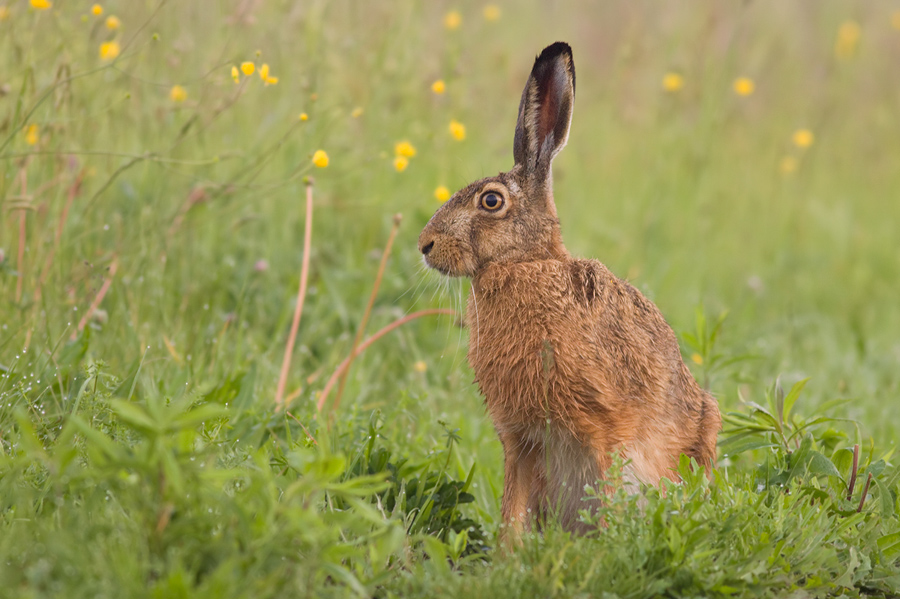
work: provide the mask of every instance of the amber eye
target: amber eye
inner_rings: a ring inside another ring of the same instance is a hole
[[[481,207],[490,211],[497,211],[503,204],[503,198],[497,194],[492,192],[488,192],[481,196]]]

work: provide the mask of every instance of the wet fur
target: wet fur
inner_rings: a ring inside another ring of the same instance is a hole
[[[419,245],[428,265],[448,275],[472,277],[467,313],[470,335],[469,360],[504,449],[505,474],[502,516],[515,532],[550,513],[568,530],[583,531],[577,512],[591,506],[583,501],[584,487],[600,481],[614,454],[631,460],[625,471],[626,483],[658,484],[661,477],[678,480],[674,469],[682,453],[709,467],[714,463],[716,438],[721,422],[716,401],[698,386],[682,360],[676,337],[657,308],[630,284],[616,277],[599,261],[572,258],[562,243],[552,191],[551,161],[566,142],[574,99],[574,66],[568,45],[556,43],[539,56],[522,96],[514,144],[515,167],[511,171],[475,182],[460,191],[436,212],[420,236]],[[504,200],[501,210],[489,211],[478,203],[485,193],[499,194]]]

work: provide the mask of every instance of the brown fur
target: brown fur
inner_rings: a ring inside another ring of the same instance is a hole
[[[574,67],[569,46],[559,43],[545,49],[536,62],[522,97],[514,145],[516,164],[511,171],[473,183],[456,193],[431,219],[418,240],[427,264],[445,274],[473,278],[466,317],[471,329],[468,357],[504,449],[505,479],[502,507],[503,520],[516,532],[548,512],[555,514],[565,528],[579,532],[578,511],[590,506],[582,501],[584,487],[602,479],[614,453],[631,460],[625,471],[626,482],[657,484],[662,477],[679,478],[673,470],[681,453],[708,467],[714,463],[716,438],[721,422],[716,401],[698,386],[682,360],[676,337],[657,308],[630,284],[617,278],[601,262],[571,258],[563,244],[553,198],[550,163],[566,141],[574,97]],[[490,192],[503,199],[500,209],[487,210],[481,200]]]

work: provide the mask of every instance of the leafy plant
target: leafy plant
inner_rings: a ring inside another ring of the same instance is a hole
[[[681,336],[686,346],[691,352],[689,359],[701,369],[701,384],[705,389],[709,390],[714,375],[729,366],[744,361],[754,359],[754,355],[748,354],[729,356],[718,351],[717,346],[722,327],[728,315],[728,311],[723,311],[713,320],[708,318],[702,305],[695,308],[695,327],[693,332],[682,332]]]

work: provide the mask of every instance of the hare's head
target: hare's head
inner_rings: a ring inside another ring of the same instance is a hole
[[[567,253],[562,243],[552,190],[551,162],[566,143],[573,110],[575,87],[575,74],[571,48],[565,43],[557,42],[543,50],[536,60],[522,95],[516,124],[513,150],[515,163],[511,171],[477,181],[458,191],[433,216],[420,235],[418,245],[427,265],[451,276],[473,276],[489,262],[515,262],[565,257]]]

